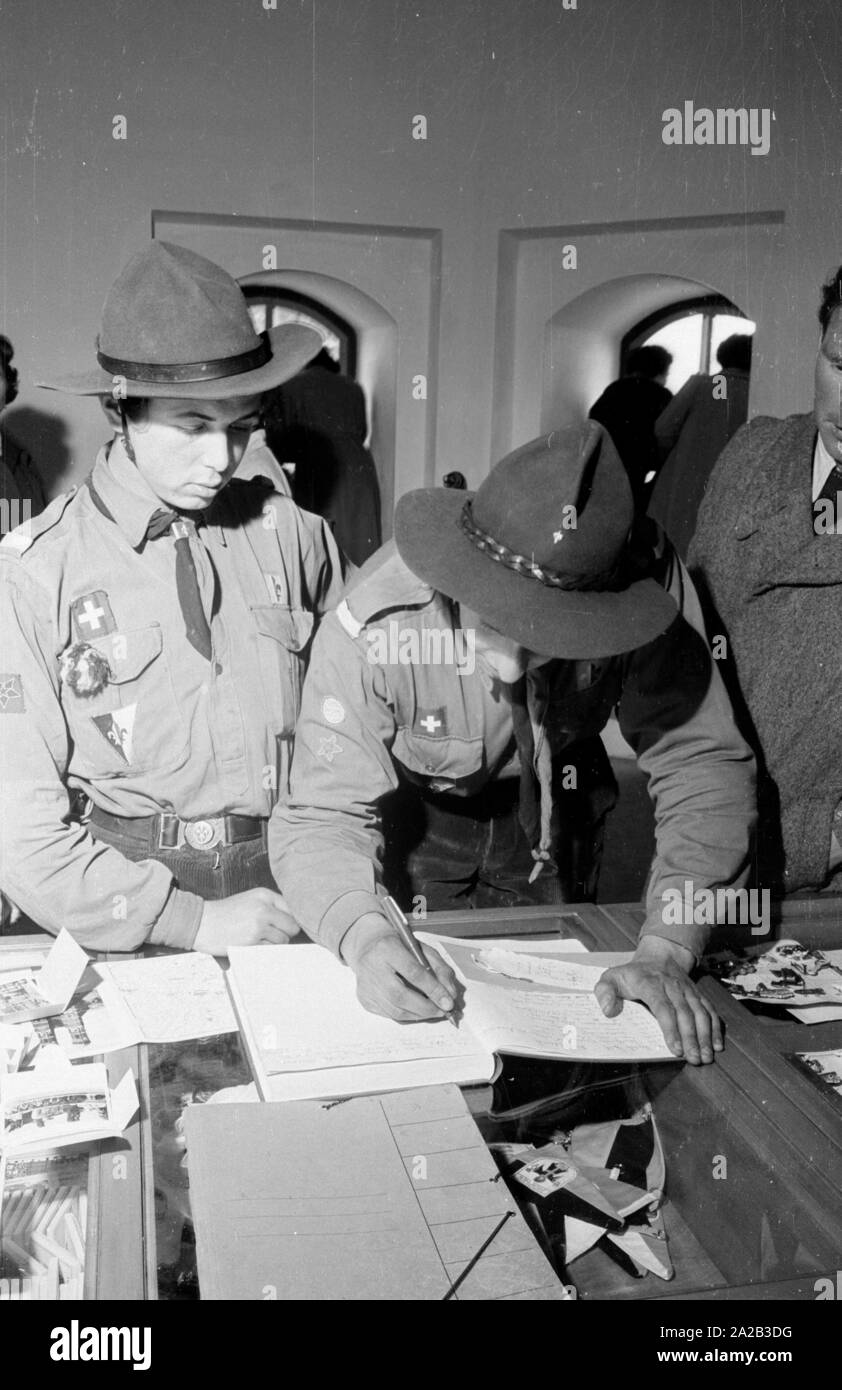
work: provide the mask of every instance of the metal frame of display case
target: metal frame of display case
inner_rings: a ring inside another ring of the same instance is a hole
[[[815,1299],[818,1278],[835,1278],[842,1264],[842,1120],[830,1102],[785,1058],[788,1052],[842,1047],[842,1022],[811,1026],[752,1011],[709,976],[699,986],[726,1023],[727,1046],[713,1065],[695,1068],[667,1063],[642,1068],[667,1154],[666,1212],[677,1276],[672,1283],[611,1271],[608,1277],[589,1251],[568,1272],[583,1298],[665,1300]],[[130,1065],[138,1081],[141,1109],[121,1140],[104,1145],[90,1157],[85,1298],[130,1301],[158,1297],[155,1173],[150,1106],[149,1049],[142,1047],[111,1055],[109,1068],[112,1085]],[[574,905],[429,914],[427,929],[457,936],[575,936],[594,951],[632,949],[644,915],[639,905]],[[772,935],[790,935],[814,947],[840,945],[839,914],[827,899],[790,902],[779,912]],[[478,1119],[487,1115],[491,1091],[488,1086],[466,1088],[466,1101]],[[736,1167],[733,1183],[713,1181],[711,1159],[724,1150]],[[779,1268],[760,1250],[766,1229],[769,1242],[790,1242]],[[717,929],[716,942],[746,945],[746,935]],[[0,947],[43,944],[42,938],[0,939]],[[801,1256],[793,1244],[803,1234]]]

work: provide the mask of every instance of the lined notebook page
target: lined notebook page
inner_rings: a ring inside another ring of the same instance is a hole
[[[360,1093],[448,1081],[467,1083],[491,1079],[495,1060],[465,1025],[455,1028],[446,1021],[402,1024],[365,1011],[357,999],[355,974],[320,945],[294,945],[289,947],[261,946],[231,949],[228,981],[262,1094],[267,1099],[289,1100]]]

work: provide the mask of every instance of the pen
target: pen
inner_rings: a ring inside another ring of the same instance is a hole
[[[494,1240],[499,1232],[509,1219],[515,1214],[514,1210],[509,1209],[482,1244],[457,1278],[451,1285],[450,1289],[443,1297],[443,1302],[453,1298],[457,1290]]]
[[[407,918],[393,897],[386,895],[381,899],[384,912],[388,920],[397,933],[402,943],[421,967],[428,973],[435,975],[419,946],[412,932]],[[458,1027],[456,1019],[450,1015],[447,1015],[449,1021],[454,1027]]]

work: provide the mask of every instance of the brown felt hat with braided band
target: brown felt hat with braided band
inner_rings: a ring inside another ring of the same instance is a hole
[[[541,655],[573,659],[608,657],[635,649],[658,637],[677,617],[677,606],[651,574],[653,553],[633,535],[634,510],[628,476],[609,435],[594,421],[585,428],[558,430],[528,443],[501,460],[474,494],[445,488],[415,490],[400,498],[395,513],[395,539],[400,556],[414,574],[440,592],[478,612],[493,627],[522,646]]]

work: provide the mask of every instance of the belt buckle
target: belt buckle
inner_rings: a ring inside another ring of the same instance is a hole
[[[217,846],[222,840],[222,824],[221,820],[204,819],[184,824],[184,840],[191,848],[199,850],[208,850]]]

